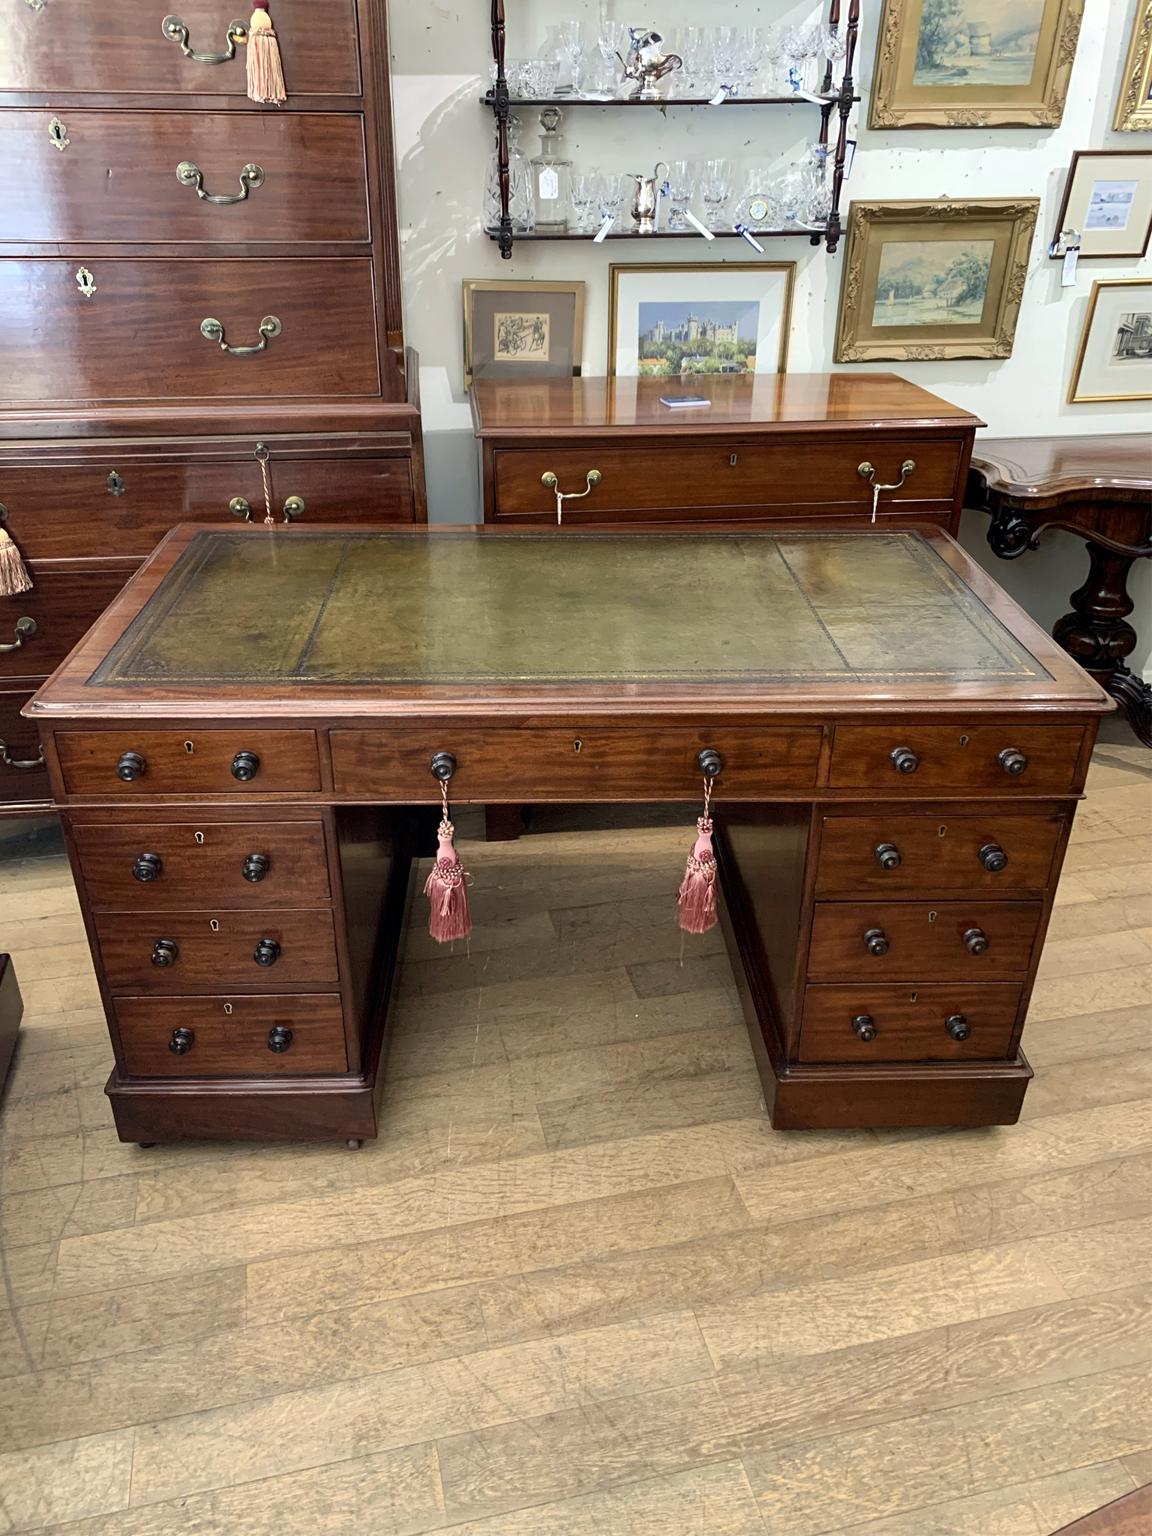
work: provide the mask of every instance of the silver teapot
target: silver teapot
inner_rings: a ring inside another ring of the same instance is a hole
[[[644,235],[656,233],[656,218],[661,190],[664,186],[668,171],[667,163],[661,161],[656,164],[652,177],[634,173],[628,173],[636,183],[636,193],[632,213],[637,225],[637,233]]]
[[[629,28],[631,43],[627,57],[617,54],[626,78],[637,82],[637,88],[632,94],[634,99],[645,101],[657,101],[662,98],[657,88],[658,82],[674,71],[683,68],[683,59],[678,55],[664,53],[662,48],[663,38],[658,32],[644,28]]]

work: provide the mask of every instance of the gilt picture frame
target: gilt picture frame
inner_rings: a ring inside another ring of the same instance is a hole
[[[1086,0],[885,0],[880,26],[868,125],[874,129],[1022,127],[1056,127],[1062,118]]]
[[[834,357],[837,363],[1004,358],[1011,356],[1039,208],[1039,199],[961,201],[947,200],[852,204],[849,209],[847,243]]]
[[[469,390],[475,378],[518,379],[572,378],[581,375],[586,285],[583,281],[555,281],[465,280],[463,284],[464,326],[464,388]]]
[[[1099,279],[1093,282],[1068,394],[1068,403],[1112,402],[1116,403],[1152,400],[1152,277]]]
[[[1113,126],[1117,132],[1152,132],[1152,0],[1137,0],[1136,12]]]

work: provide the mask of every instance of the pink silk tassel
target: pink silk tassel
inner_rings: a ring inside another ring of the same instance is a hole
[[[712,841],[713,823],[709,815],[697,819],[698,837],[688,858],[686,873],[678,894],[680,928],[687,933],[704,934],[718,923],[716,897],[716,864]]]
[[[425,893],[430,899],[429,935],[438,943],[448,943],[469,937],[472,928],[467,893],[467,875],[453,843],[454,828],[448,816],[446,785],[444,815],[438,830],[439,845],[436,861],[426,883]]]

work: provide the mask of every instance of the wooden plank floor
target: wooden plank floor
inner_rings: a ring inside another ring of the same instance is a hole
[[[0,1121],[0,1207],[7,1306],[0,1315],[0,1531],[61,1530],[76,1536],[406,1536],[443,1530],[478,1536],[1043,1536],[1152,1477],[1152,755],[1121,741],[1098,749],[1031,1015],[1027,1047],[1038,1073],[1018,1128],[956,1133],[775,1133],[768,1127],[727,964],[715,935],[691,943],[682,966],[672,901],[691,825],[535,835],[516,845],[468,846],[477,929],[469,956],[439,953],[418,930],[409,935],[381,1140],[366,1149],[194,1145],[145,1151],[117,1143],[101,1088],[111,1062],[74,896],[62,856],[10,845],[0,872],[0,946],[14,952],[28,1017]]]

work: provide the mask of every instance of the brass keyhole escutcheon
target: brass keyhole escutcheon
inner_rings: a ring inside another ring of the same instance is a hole
[[[203,846],[205,842],[205,834],[199,830],[194,833],[194,843],[198,846]]]
[[[934,909],[928,912],[928,921],[930,925],[934,925],[937,922],[938,914]]]
[[[194,742],[190,740],[186,740],[183,744],[183,748],[187,755],[193,755],[195,750]]]
[[[227,1002],[223,1004],[223,1011],[226,1016],[232,1016],[234,1009],[232,1004]]]
[[[582,749],[582,740],[578,738],[573,741],[573,749],[574,753],[580,753]]]
[[[947,824],[939,826],[937,835],[941,838],[944,838],[947,833]]]
[[[214,918],[210,920],[210,930],[214,933],[219,933],[220,929],[220,921]]]
[[[959,737],[959,741],[958,743],[961,748],[965,748],[969,743],[970,738],[967,734],[963,734]]]
[[[113,470],[107,477],[106,485],[109,493],[118,498],[126,493],[126,484],[123,478],[117,471]]]
[[[90,270],[82,266],[76,272],[75,279],[80,292],[85,298],[91,298],[97,290],[97,286],[94,276]]]
[[[51,143],[62,152],[68,148],[71,142],[65,125],[58,117],[54,117],[49,121],[48,132]]]

